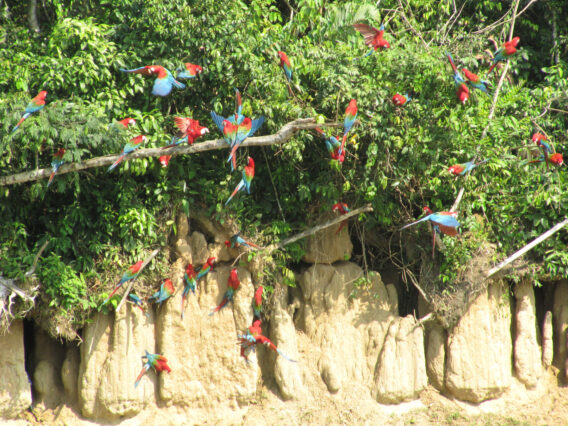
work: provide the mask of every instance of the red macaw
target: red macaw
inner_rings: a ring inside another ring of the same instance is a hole
[[[228,280],[228,287],[219,305],[210,312],[210,316],[219,311],[227,305],[229,301],[233,301],[234,294],[238,288],[240,284],[240,282],[238,278],[237,269],[233,268],[230,273]]]
[[[51,164],[52,168],[52,172],[48,181],[47,187],[49,187],[54,179],[55,175],[60,167],[64,162],[62,158],[65,152],[65,148],[60,148],[53,156]]]
[[[453,71],[454,71],[454,82],[457,88],[456,94],[460,102],[465,105],[466,102],[469,98],[469,90],[463,78],[459,72],[453,60],[452,54],[446,51],[446,56],[447,56]]]
[[[327,136],[323,130],[319,128],[315,128],[315,130],[324,136],[325,140],[326,147],[332,159],[339,161],[341,164],[344,160],[345,156],[343,152],[341,152],[341,144],[338,139],[333,136]]]
[[[262,344],[269,347],[272,350],[276,352],[280,355],[287,360],[293,362],[297,362],[288,357],[281,351],[266,337],[262,335],[261,322],[260,320],[256,320],[252,325],[248,327],[245,335],[239,335],[239,340],[241,347],[241,356],[249,363],[248,356],[250,352],[255,350],[255,344]]]
[[[223,132],[224,128],[223,120],[227,120],[234,124],[238,125],[241,124],[245,117],[241,112],[242,110],[242,101],[241,96],[239,90],[235,88],[236,96],[236,110],[235,114],[227,118],[225,118],[217,114],[213,111],[210,112],[211,117],[214,122],[220,131]]]
[[[241,246],[241,245],[246,246],[250,248],[259,248],[259,246],[240,237],[240,234],[237,233],[230,238],[230,240],[225,240],[225,244],[227,248],[237,248]]]
[[[145,314],[147,314],[146,313],[143,307],[143,301],[134,293],[130,293],[128,296],[128,300],[136,306]]]
[[[462,68],[462,70],[467,80],[467,83],[473,87],[485,93],[489,93],[487,88],[490,84],[489,82],[481,79],[480,77],[466,69],[467,68]]]
[[[193,144],[196,139],[204,135],[209,132],[209,129],[205,127],[200,125],[198,120],[193,119],[184,117],[174,117],[175,124],[178,129],[177,133],[170,142],[170,144],[161,148],[164,149],[169,148],[186,142],[190,145]]]
[[[146,372],[152,367],[156,373],[164,371],[171,372],[171,368],[167,365],[167,359],[163,355],[159,354],[152,354],[145,350],[146,354],[141,358],[146,360],[140,373],[135,382],[135,387],[137,387],[141,379]]]
[[[563,157],[564,156],[560,153],[555,153],[548,156],[548,163],[551,163],[556,165],[561,166],[564,164]],[[544,155],[541,155],[538,159],[526,162],[525,164],[544,162],[546,162],[547,161]]]
[[[263,290],[264,290],[263,285],[259,286],[255,292],[253,300],[253,309],[254,317],[256,318],[260,318],[262,312]]]
[[[137,261],[134,265],[130,266],[126,272],[122,276],[120,280],[116,285],[114,289],[108,297],[104,301],[101,306],[104,306],[112,297],[121,286],[126,282],[130,280],[136,279],[140,271],[143,261]]]
[[[520,37],[514,37],[512,40],[505,42],[501,48],[496,51],[492,60],[493,63],[489,69],[487,74],[490,74],[499,61],[504,61],[508,57],[512,55],[517,51],[516,47],[520,40]]]
[[[167,96],[171,91],[173,86],[179,89],[185,89],[185,84],[178,82],[166,68],[158,65],[151,65],[149,66],[144,66],[139,68],[127,70],[128,69],[120,69],[121,72],[140,74],[148,76],[158,75],[154,82],[153,88],[151,93],[156,96]]]
[[[424,221],[430,221],[434,230],[433,234],[432,253],[432,258],[434,258],[435,242],[436,233],[441,233],[452,236],[458,235],[457,229],[460,225],[456,218],[458,212],[446,212],[448,211],[434,213],[429,207],[424,207],[423,210],[428,214],[425,217],[402,227],[400,230],[404,229]]]
[[[162,282],[158,291],[148,298],[148,303],[156,303],[160,305],[174,294],[175,290],[171,279],[167,278]]]
[[[124,147],[119,157],[108,169],[108,172],[112,170],[121,163],[125,156],[139,148],[140,144],[145,143],[147,140],[146,136],[142,135],[139,135],[128,142]]]
[[[535,142],[538,147],[542,149],[543,155],[548,170],[549,166],[549,155],[553,153],[554,151],[548,142],[544,142],[547,141],[547,136],[544,135],[540,133],[534,133],[532,137],[532,141]]]
[[[184,63],[184,65],[186,69],[178,73],[177,76],[178,79],[190,79],[198,77],[199,75],[203,70],[201,66],[190,63]]]
[[[251,183],[255,173],[255,167],[254,160],[250,157],[248,157],[248,161],[242,173],[242,178],[238,185],[235,188],[233,192],[225,203],[225,207],[229,203],[236,193],[242,190],[246,190],[249,195],[250,193],[250,189]]]
[[[342,202],[338,202],[332,206],[332,211],[334,212],[338,211],[341,215],[347,214],[350,210],[347,204]],[[340,232],[347,223],[348,221],[346,220],[342,222],[341,223],[336,232],[336,234]]]
[[[472,162],[472,161],[464,163],[456,164],[448,168],[448,171],[454,175],[458,176],[463,176],[470,172],[472,169],[489,161],[489,159],[487,159],[477,163]]]
[[[225,141],[232,147],[236,143],[237,135],[238,130],[239,126],[233,123],[228,120],[223,120],[223,136]]]
[[[381,50],[388,48],[390,48],[390,43],[383,38],[385,29],[383,23],[378,29],[368,25],[359,23],[357,24],[353,24],[354,29],[358,31],[364,38],[365,44],[372,49],[366,54],[362,57],[366,57],[370,55],[378,49]]]
[[[136,124],[136,120],[128,117],[122,120],[116,121],[110,124],[109,127],[118,130],[125,130],[131,125],[135,126],[134,125]]]
[[[164,155],[159,157],[159,161],[162,167],[164,168],[168,167],[170,159],[172,158],[172,155]]]
[[[184,275],[184,280],[185,284],[182,296],[181,316],[183,320],[184,314],[184,305],[190,290],[195,294],[196,285],[197,283],[196,281],[197,275],[191,263],[189,263],[186,268]]]
[[[399,106],[403,106],[412,99],[408,94],[402,95],[397,93],[393,96],[392,101],[395,105]]]
[[[357,107],[357,103],[356,99],[352,99],[347,107],[345,112],[344,125],[344,133],[340,149],[340,153],[344,153],[344,147],[348,133],[351,129],[355,122],[357,115],[358,110]]]
[[[24,113],[22,117],[13,129],[12,132],[15,132],[26,119],[32,114],[36,112],[41,110],[45,105],[45,100],[47,95],[47,91],[43,90],[30,101],[26,107]]]
[[[251,121],[251,118],[245,117],[242,123],[238,125],[237,133],[231,152],[227,161],[228,162],[232,160],[231,165],[231,171],[234,171],[236,168],[236,157],[235,155],[236,151],[242,142],[248,137],[253,135],[264,122],[264,117],[262,116]]]
[[[197,272],[196,281],[200,280],[203,277],[209,273],[215,265],[216,261],[216,257],[212,257],[208,258],[205,264],[197,270]]]
[[[281,51],[278,51],[277,53],[280,59],[280,65],[283,69],[285,73],[287,80],[290,82],[292,78],[292,70],[290,62],[285,52]]]

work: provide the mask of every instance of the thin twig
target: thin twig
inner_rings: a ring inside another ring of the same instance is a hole
[[[473,32],[473,34],[478,34],[491,30],[496,27],[500,25],[504,25],[507,23],[512,21],[522,14],[534,3],[539,0],[531,0],[520,12],[511,18],[507,20],[506,20],[500,24],[498,23],[502,20],[509,14],[510,10],[506,13],[499,19],[493,23],[485,27],[484,28]],[[515,10],[516,10],[518,6],[518,1],[516,7],[515,5]]]
[[[25,273],[25,277],[30,277],[35,271],[37,264],[38,261],[49,242],[50,241],[46,240],[36,255],[32,264],[31,268]]]
[[[138,272],[138,276],[140,276],[140,274],[143,270],[154,257],[159,253],[160,249],[159,247],[158,249],[156,249],[145,259]],[[124,303],[133,285],[136,280],[131,280],[131,281],[125,292],[122,297],[116,309],[116,312],[118,312]]]

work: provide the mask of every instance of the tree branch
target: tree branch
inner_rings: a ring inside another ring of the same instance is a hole
[[[269,135],[247,138],[242,144],[243,147],[265,146],[285,143],[292,138],[295,133],[301,130],[315,129],[317,127],[340,127],[340,123],[332,123],[316,124],[315,119],[311,118],[304,118],[295,120],[284,125],[277,133]],[[153,148],[139,149],[130,154],[125,158],[129,160],[141,158],[154,157],[159,157],[165,155],[177,156],[175,155],[192,154],[213,150],[222,149],[229,149],[229,147],[223,139],[216,139],[190,145],[179,146],[166,149],[158,148]],[[97,167],[108,166],[118,159],[119,155],[108,155],[106,156],[98,157],[77,163],[63,164],[58,170],[57,175],[69,173]],[[50,177],[51,172],[51,168],[46,168],[29,171],[7,176],[0,177],[0,186],[4,186],[38,180]]]
[[[28,5],[28,21],[29,29],[38,35],[41,31],[37,16],[37,0],[29,0]]]

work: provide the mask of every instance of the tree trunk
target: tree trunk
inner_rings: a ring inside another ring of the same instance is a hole
[[[40,33],[40,29],[38,20],[37,15],[37,0],[29,0],[28,7],[28,21],[29,29],[34,32],[36,33]]]

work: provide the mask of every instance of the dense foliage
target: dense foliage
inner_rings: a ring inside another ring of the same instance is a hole
[[[163,146],[172,133],[174,114],[195,117],[217,134],[208,112],[212,110],[225,115],[232,113],[235,86],[242,90],[245,115],[267,117],[260,134],[273,133],[294,118],[321,115],[331,120],[341,119],[351,97],[358,100],[360,121],[347,145],[348,154],[343,165],[329,160],[322,138],[305,131],[283,146],[250,149],[258,167],[251,197],[236,197],[227,209],[222,206],[241,175],[229,173],[224,150],[173,158],[168,169],[162,169],[154,158],[129,161],[110,174],[103,168],[61,175],[48,190],[43,180],[0,189],[0,275],[21,278],[44,240],[51,240],[39,276],[51,307],[82,319],[84,310],[100,301],[100,286],[153,248],[166,245],[176,212],[197,208],[223,222],[230,216],[246,234],[255,234],[258,240],[270,241],[302,229],[339,199],[354,207],[370,201],[376,211],[364,217],[366,233],[393,240],[390,254],[376,248],[375,268],[400,246],[398,227],[419,215],[424,204],[435,210],[449,210],[462,184],[467,188],[460,209],[463,237],[450,243],[441,269],[449,279],[483,239],[497,244],[500,257],[511,253],[564,218],[568,204],[567,177],[564,169],[546,171],[543,165],[520,165],[525,157],[538,154],[529,139],[535,129],[544,129],[559,152],[567,153],[568,49],[568,12],[561,1],[535,2],[515,20],[515,34],[521,38],[520,51],[514,58],[497,101],[493,120],[487,121],[493,97],[476,91],[465,106],[459,104],[444,51],[451,51],[458,63],[484,75],[495,47],[508,37],[512,2],[477,1],[387,0],[381,2],[306,0],[275,1],[263,0],[220,2],[214,0],[149,2],[142,0],[89,1],[47,0],[38,6],[40,34],[28,30],[27,2],[6,3],[0,29],[0,111],[4,119],[0,131],[0,172],[3,176],[50,165],[52,153],[65,146],[67,162],[119,152],[128,137],[146,133],[149,146]],[[120,73],[117,69],[159,64],[173,71],[187,61],[204,66],[202,76],[163,99],[151,96],[151,79]],[[539,276],[568,277],[568,238],[561,232],[529,253]],[[357,61],[367,50],[350,24],[361,21],[377,26],[384,21],[392,48]],[[49,91],[47,108],[27,121],[18,132],[10,133],[28,102],[40,89]],[[466,180],[450,177],[447,166],[475,158],[492,159]],[[275,51],[284,49],[292,61],[295,98],[290,97]],[[129,115],[139,122],[127,135],[110,132],[106,125]],[[394,107],[390,99],[396,93],[410,93],[414,100],[403,108]],[[428,251],[428,234],[422,228],[406,233],[421,240]],[[492,79],[495,88],[500,73],[497,69]],[[520,1],[519,12],[529,3]]]

